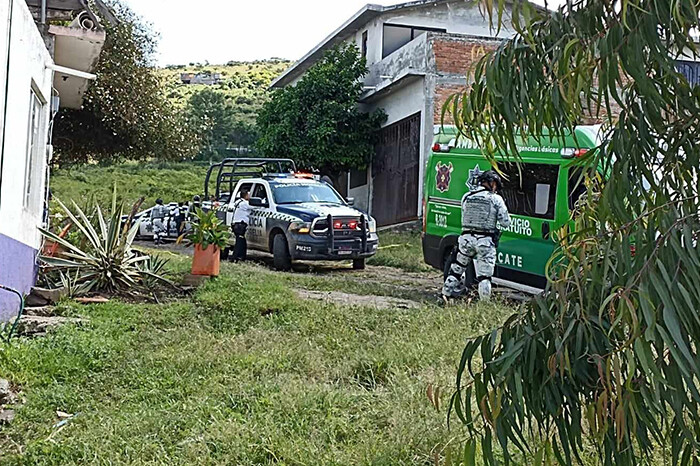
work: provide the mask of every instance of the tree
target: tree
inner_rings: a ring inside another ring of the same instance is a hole
[[[386,117],[383,111],[367,113],[358,109],[358,102],[363,90],[362,79],[367,72],[366,61],[360,57],[356,46],[351,44],[338,46],[326,52],[322,60],[310,68],[297,84],[275,92],[269,102],[264,105],[258,117],[258,127],[259,133],[258,150],[266,156],[281,156],[293,158],[301,168],[319,170],[324,173],[335,174],[354,168],[363,168],[368,164],[373,153],[376,132]]]
[[[79,110],[61,110],[55,119],[54,144],[58,163],[85,162],[93,160],[108,162],[121,159],[143,159],[147,158],[174,159],[189,157],[198,147],[197,138],[184,123],[183,117],[166,99],[160,79],[156,74],[152,60],[157,44],[157,36],[120,0],[111,0],[110,5],[119,21],[115,25],[104,21],[107,37],[96,71],[97,80],[91,84],[85,96],[83,108]]]
[[[192,129],[201,135],[201,148],[197,158],[202,160],[223,159],[229,150],[243,147],[247,149],[255,143],[256,135],[254,126],[237,119],[233,106],[227,99],[225,94],[209,89],[205,89],[194,94],[190,99],[186,108],[188,123]]]
[[[647,463],[661,445],[668,464],[700,465],[700,312],[700,252],[697,241],[700,206],[700,88],[691,86],[677,69],[675,60],[685,55],[697,60],[698,48],[690,35],[699,28],[698,2],[686,0],[570,0],[556,11],[542,11],[521,0],[513,2],[512,26],[517,35],[476,64],[471,87],[445,104],[463,135],[480,143],[491,153],[508,153],[517,160],[516,133],[538,136],[548,127],[553,138],[562,138],[576,124],[596,115],[605,121],[602,144],[576,162],[586,173],[587,198],[574,218],[575,228],[557,232],[562,245],[550,264],[548,291],[491,333],[468,341],[462,356],[450,410],[464,422],[472,436],[465,448],[471,458],[479,441],[485,464],[496,464],[497,445],[506,464],[520,454],[525,464],[541,464],[544,457],[566,466],[582,460],[585,444],[593,445],[597,464],[625,466]],[[484,4],[494,25],[502,22],[505,0]],[[613,107],[620,107],[619,117],[613,117]]]

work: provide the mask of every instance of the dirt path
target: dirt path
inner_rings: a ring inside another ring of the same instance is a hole
[[[353,270],[349,262],[318,261],[294,263],[293,274],[316,276],[333,280],[342,279],[346,285],[343,289],[332,291],[313,291],[299,288],[295,290],[302,299],[322,300],[340,304],[358,304],[381,309],[390,308],[401,308],[410,309],[415,308],[426,302],[437,302],[443,279],[442,275],[439,271],[419,273],[406,271],[392,267],[368,265],[365,270],[359,271]],[[191,256],[194,249],[181,244],[169,243],[155,247],[152,242],[137,242],[136,245],[152,250]],[[249,251],[249,261],[260,265],[268,269],[270,273],[285,273],[273,271],[272,256],[256,251]],[[524,294],[504,288],[495,288],[494,291],[509,300],[520,301],[528,299]],[[377,288],[378,292],[368,295],[365,287],[364,293],[351,293],[360,285],[369,283]]]
[[[312,291],[299,289],[294,291],[300,298],[310,300],[322,301],[338,305],[349,306],[357,306],[370,307],[378,309],[415,309],[420,307],[419,303],[411,300],[382,296],[369,296],[352,294],[334,291]]]

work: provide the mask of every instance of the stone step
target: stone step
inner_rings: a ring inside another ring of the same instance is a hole
[[[19,322],[17,333],[23,336],[38,336],[43,335],[52,330],[62,325],[71,324],[80,324],[84,322],[84,319],[67,317],[53,316],[44,316],[24,315]]]

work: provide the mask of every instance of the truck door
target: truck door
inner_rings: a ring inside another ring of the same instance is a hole
[[[226,215],[226,225],[232,225],[234,213],[235,213],[235,203],[240,199],[242,191],[247,191],[252,194],[253,183],[246,182],[244,183],[240,183],[235,190],[234,196],[232,196],[227,208]]]
[[[502,196],[506,202],[511,218],[511,226],[505,230],[498,250],[497,263],[498,267],[497,276],[507,280],[543,289],[546,284],[545,272],[546,266],[556,246],[552,233],[566,220],[557,218],[557,203],[560,165],[551,163],[532,163],[524,162],[519,169],[515,164],[508,164],[502,167],[505,174]]]
[[[256,183],[251,193],[251,197],[255,197],[259,198],[263,201],[264,207],[260,207],[252,208],[250,223],[246,237],[249,243],[253,244],[259,249],[267,250],[267,219],[271,210],[270,207],[268,188],[262,183]]]

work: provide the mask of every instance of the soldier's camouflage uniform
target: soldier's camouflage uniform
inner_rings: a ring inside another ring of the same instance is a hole
[[[480,300],[488,300],[491,296],[491,280],[495,268],[497,255],[495,239],[498,232],[497,224],[504,228],[510,227],[510,217],[503,198],[499,195],[484,188],[480,188],[466,194],[462,199],[462,225],[463,233],[458,240],[458,250],[455,260],[451,262],[450,270],[443,287],[443,295],[447,298],[453,298],[461,296],[465,292],[464,273],[473,260],[478,283]]]

